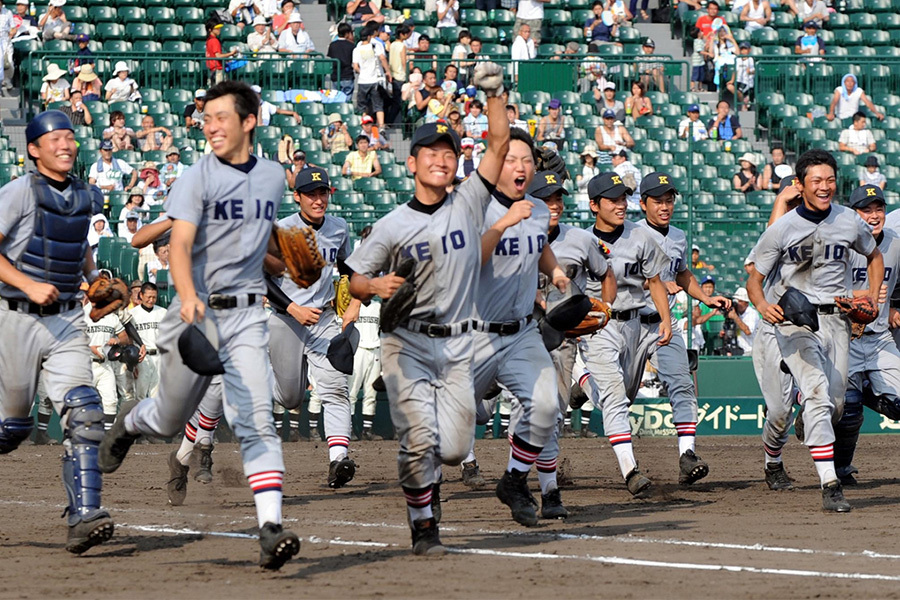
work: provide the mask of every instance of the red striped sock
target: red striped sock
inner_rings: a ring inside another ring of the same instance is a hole
[[[248,481],[254,494],[265,492],[275,491],[281,493],[283,486],[283,472],[279,471],[265,471],[248,476]]]
[[[213,418],[208,417],[201,412],[199,414],[199,427],[204,430],[211,431],[215,430],[220,419],[219,417]]]
[[[327,440],[329,451],[329,460],[332,461],[339,460],[348,454],[349,444],[350,438],[346,436],[328,436]]]
[[[774,448],[764,443],[765,454],[766,452],[767,457],[774,459],[779,460],[782,454],[782,448]]]
[[[196,429],[192,426],[190,422],[185,425],[184,434],[186,439],[193,443],[196,439]]]
[[[419,489],[402,486],[406,502],[411,521],[432,518],[433,514],[431,505],[432,499],[432,485]]]
[[[557,457],[549,460],[536,460],[534,464],[538,472],[549,473],[555,472],[557,469]]]
[[[542,449],[541,447],[534,446],[524,441],[517,435],[513,435],[510,441],[510,455],[507,470],[516,470],[522,472],[528,472],[537,459]]]
[[[675,423],[676,432],[679,437],[684,436],[696,436],[696,422],[685,422],[683,423]]]
[[[810,452],[814,461],[818,462],[821,461],[833,461],[834,457],[833,444],[827,444],[829,445],[817,446],[809,446]]]
[[[609,441],[612,446],[616,446],[620,444],[631,444],[632,442],[630,431],[625,433],[613,434],[608,436]]]

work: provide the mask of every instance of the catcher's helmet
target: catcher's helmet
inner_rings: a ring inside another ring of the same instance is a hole
[[[73,124],[67,115],[61,111],[57,110],[48,110],[37,115],[26,127],[26,139],[27,143],[31,143],[40,137],[53,131],[64,129],[74,131]]]

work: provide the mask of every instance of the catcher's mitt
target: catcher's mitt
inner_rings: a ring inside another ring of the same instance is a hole
[[[573,329],[566,331],[566,337],[574,338],[593,333],[603,328],[609,321],[611,314],[610,306],[601,300],[594,298],[590,298],[591,304],[591,310],[578,326]]]
[[[835,297],[835,302],[839,309],[848,319],[851,323],[852,335],[855,338],[862,336],[866,325],[876,320],[878,315],[877,307],[870,297],[866,296],[859,297]]]
[[[569,178],[569,174],[565,162],[562,158],[559,153],[550,148],[542,147],[537,150],[539,151],[537,171],[550,171],[555,173],[559,176],[560,182],[564,182]]]
[[[124,307],[128,301],[130,296],[128,287],[124,281],[118,278],[111,278],[103,275],[94,280],[88,289],[87,295],[93,306],[90,315],[91,319],[96,322],[103,317]]]
[[[383,300],[380,313],[380,323],[381,331],[387,333],[391,332],[408,319],[415,305],[417,290],[414,280],[415,260],[410,257],[403,257],[394,272],[396,276],[403,277],[407,280],[399,287],[389,299]]]
[[[338,316],[342,316],[348,307],[352,299],[352,297],[349,291],[349,276],[345,275],[342,275],[336,284],[335,305],[335,309]]]
[[[312,227],[293,227],[289,228],[275,227],[277,243],[291,279],[301,288],[307,288],[318,281],[326,264],[318,248],[315,233]]]

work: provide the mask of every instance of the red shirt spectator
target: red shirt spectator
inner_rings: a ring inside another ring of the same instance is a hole
[[[695,26],[700,29],[704,35],[708,34],[712,29],[712,22],[718,17],[719,7],[718,3],[714,0],[711,0],[707,6],[707,14],[700,16],[696,21]]]
[[[222,53],[222,47],[218,35],[223,25],[219,24],[209,30],[206,42],[206,57],[209,58],[216,59],[217,56]],[[212,71],[223,70],[223,64],[221,60],[207,60],[206,64],[209,70]]]

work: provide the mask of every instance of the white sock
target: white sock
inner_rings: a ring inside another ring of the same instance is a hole
[[[433,518],[433,514],[431,504],[429,504],[421,508],[418,508],[407,505],[408,510],[411,522],[414,522],[418,520],[427,519]]]
[[[470,451],[468,455],[466,457],[463,462],[467,463],[476,462],[476,457],[474,451]]]
[[[695,451],[695,436],[684,435],[677,438],[678,439],[679,456],[683,454],[688,450]]]
[[[620,443],[612,446],[619,464],[621,472],[624,478],[633,470],[636,468],[636,460],[634,456],[633,447],[632,443]]]
[[[820,484],[824,487],[825,484],[836,480],[837,477],[833,461],[815,461],[815,466],[820,478]]]
[[[556,475],[556,471],[549,472],[545,472],[538,470],[538,478],[541,490],[541,494],[545,495],[551,491],[558,488]]]
[[[783,462],[781,454],[777,456],[773,456],[764,451],[764,465],[769,465],[767,464],[775,463],[779,464]]]
[[[185,436],[182,440],[181,444],[176,454],[176,458],[180,464],[187,465],[191,454],[195,444],[196,443],[192,442]]]
[[[332,462],[337,460],[341,460],[343,457],[347,456],[347,448],[344,446],[334,446],[329,446],[329,461]]]
[[[268,522],[279,524],[282,522],[282,497],[283,495],[281,490],[274,490],[261,492],[254,494],[254,500],[257,512],[259,526],[261,527]]]

